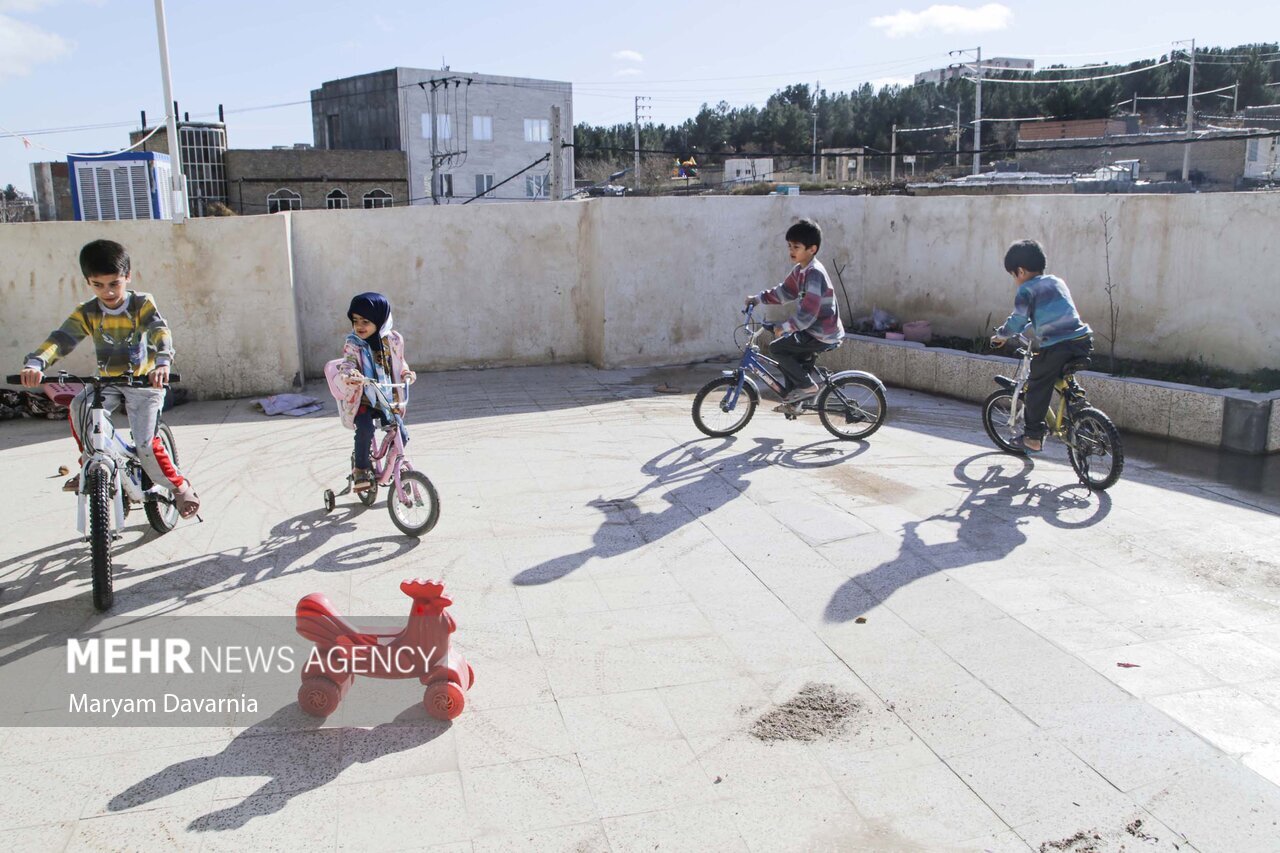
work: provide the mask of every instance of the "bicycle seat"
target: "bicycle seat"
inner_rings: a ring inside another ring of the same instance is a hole
[[[1091,365],[1091,358],[1086,356],[1068,361],[1062,368],[1062,373],[1064,376],[1076,373],[1075,372],[1088,369]]]

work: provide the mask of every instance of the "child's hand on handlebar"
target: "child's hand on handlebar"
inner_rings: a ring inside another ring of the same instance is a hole
[[[43,378],[43,374],[42,370],[32,367],[24,367],[20,373],[21,379],[21,384],[25,387],[35,387],[39,385]]]
[[[760,298],[756,295],[751,295],[745,298],[745,305],[750,306],[754,306],[760,304]]]
[[[990,340],[991,347],[1000,348],[1004,346],[1008,339],[997,335],[993,335]]]
[[[410,385],[416,382],[416,372],[406,369],[401,376],[401,381],[408,385]]]
[[[170,369],[168,365],[158,365],[148,374],[151,386],[154,388],[162,388],[169,380]]]

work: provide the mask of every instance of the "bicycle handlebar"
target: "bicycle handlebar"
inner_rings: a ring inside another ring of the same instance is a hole
[[[82,377],[65,373],[60,373],[55,376],[45,375],[42,379],[40,384],[56,384],[71,383],[89,385],[117,385],[139,387],[151,387],[146,375],[140,376],[129,375],[113,377]],[[18,385],[22,384],[21,374],[12,374],[5,377],[5,382],[9,384]],[[169,378],[169,384],[181,381],[180,374],[170,373]]]

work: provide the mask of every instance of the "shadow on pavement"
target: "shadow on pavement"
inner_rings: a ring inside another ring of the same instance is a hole
[[[512,582],[520,586],[545,584],[565,577],[593,558],[609,559],[642,547],[670,534],[699,517],[729,503],[749,487],[748,473],[773,465],[791,468],[815,468],[839,465],[866,451],[867,443],[830,440],[783,450],[781,439],[756,437],[752,445],[733,455],[721,455],[743,439],[730,437],[686,442],[647,461],[641,470],[654,478],[639,491],[625,498],[591,500],[590,505],[606,515],[594,536],[592,546],[576,553],[556,557],[517,573]],[[660,489],[667,506],[658,512],[641,510],[636,500],[647,491]],[[618,535],[624,531],[639,535]]]
[[[220,753],[180,761],[130,786],[109,801],[108,810],[119,811],[136,808],[211,780],[268,777],[268,781],[239,802],[196,818],[187,826],[190,831],[211,832],[230,830],[245,826],[253,818],[281,811],[293,797],[326,786],[355,764],[370,763],[390,754],[408,751],[430,742],[449,729],[450,723],[432,719],[419,702],[397,715],[393,722],[371,728],[320,728],[322,721],[304,714],[295,704],[285,705],[269,718],[239,733]]]
[[[1055,487],[1030,482],[1033,465],[1029,459],[992,451],[966,458],[953,469],[958,482],[952,485],[967,492],[956,508],[921,520],[905,523],[898,556],[850,579],[837,589],[825,609],[825,621],[839,624],[865,614],[869,596],[881,602],[905,585],[939,571],[1005,558],[1028,539],[1019,527],[1034,518],[1064,529],[1089,528],[1106,518],[1111,509],[1111,499],[1106,492],[1092,492],[1079,484]],[[939,523],[956,524],[954,540],[926,545],[920,535],[920,526]]]

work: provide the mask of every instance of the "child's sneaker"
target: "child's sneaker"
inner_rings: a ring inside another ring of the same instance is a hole
[[[356,493],[366,491],[373,486],[372,473],[369,469],[353,468],[352,473],[352,491]]]
[[[63,483],[62,490],[63,492],[78,493],[80,490],[80,475],[78,472]]]
[[[789,404],[793,404],[817,395],[821,389],[815,384],[793,390],[783,398],[784,402]]]

